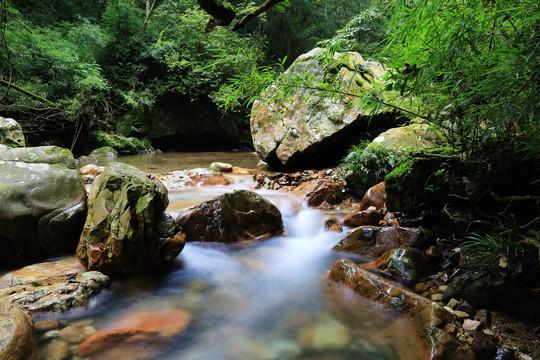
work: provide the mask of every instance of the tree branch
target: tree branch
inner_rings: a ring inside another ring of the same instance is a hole
[[[4,80],[0,79],[0,84],[1,84],[18,91],[24,94],[33,98],[47,103],[56,106],[56,104],[36,94],[30,92],[14,84]]]
[[[233,31],[236,31],[242,28],[251,20],[255,18],[275,5],[285,0],[267,0],[267,1],[257,8],[254,9],[243,17],[243,18],[236,23],[233,28]]]

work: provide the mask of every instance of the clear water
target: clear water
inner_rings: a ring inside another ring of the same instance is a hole
[[[265,190],[258,193],[280,207],[287,235],[249,244],[230,245],[211,243],[189,243],[171,266],[158,272],[113,279],[112,286],[93,299],[87,309],[75,309],[65,314],[41,315],[41,319],[53,317],[68,322],[90,319],[98,330],[107,327],[110,322],[123,314],[143,309],[180,308],[191,313],[191,322],[185,331],[151,349],[148,356],[142,350],[136,358],[151,359],[214,360],[262,359],[266,360],[309,359],[363,359],[370,360],[417,359],[416,354],[402,350],[412,348],[398,334],[406,334],[404,322],[363,302],[345,289],[330,286],[326,280],[327,272],[341,255],[331,251],[332,246],[339,241],[343,234],[324,232],[323,224],[328,215],[319,210],[307,208],[298,197],[288,193]],[[250,188],[250,182],[247,176],[244,181],[228,187],[202,187],[194,189],[170,192],[170,211],[174,213],[224,192],[240,188]]]

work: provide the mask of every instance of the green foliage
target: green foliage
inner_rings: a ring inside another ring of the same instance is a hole
[[[426,116],[441,125],[445,119],[450,119],[452,128],[458,136],[463,150],[472,153],[481,148],[487,139],[497,139],[503,143],[505,138],[520,132],[534,131],[540,117],[540,34],[538,30],[540,11],[538,2],[532,0],[487,2],[479,0],[464,2],[458,0],[406,2],[394,0],[390,5],[393,15],[389,25],[386,54],[389,65],[397,69],[392,75],[395,86],[404,95],[422,97],[427,107]]]
[[[473,234],[468,236],[461,246],[461,251],[467,261],[465,267],[472,271],[491,271],[498,270],[507,271],[504,269],[515,270],[519,265],[519,261],[522,254],[522,249],[514,231],[507,235],[484,235]]]
[[[353,146],[346,157],[342,161],[340,165],[345,171],[354,171],[379,179],[383,178],[394,169],[400,157],[393,149],[387,148],[377,143],[370,143],[366,141],[359,146]]]

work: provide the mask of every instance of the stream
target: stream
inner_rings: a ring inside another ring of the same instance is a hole
[[[323,225],[326,218],[337,214],[309,208],[296,196],[287,192],[256,190],[259,194],[274,203],[282,213],[286,234],[257,242],[237,244],[188,243],[175,261],[166,269],[134,276],[113,278],[112,285],[93,298],[88,308],[78,308],[62,314],[36,314],[36,320],[55,319],[64,324],[89,324],[98,330],[106,328],[110,322],[125,314],[141,311],[160,313],[179,308],[190,314],[190,320],[185,330],[157,344],[141,342],[97,358],[134,359],[231,360],[247,359],[251,360],[294,359],[376,360],[417,359],[414,354],[398,353],[399,331],[406,332],[406,325],[401,319],[365,303],[346,290],[332,286],[325,279],[334,261],[347,255],[332,252],[332,247],[343,237],[343,233],[324,232]],[[131,163],[144,171],[156,173],[195,167],[208,167],[212,161],[225,161],[237,166],[255,168],[257,161],[255,153],[212,153],[186,154],[172,153],[119,158],[115,160]],[[168,211],[173,214],[225,192],[237,189],[252,189],[250,176],[239,176],[233,185],[195,188],[169,191],[170,204]]]

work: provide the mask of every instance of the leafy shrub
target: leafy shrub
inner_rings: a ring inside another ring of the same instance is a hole
[[[493,271],[497,269],[505,270],[503,269],[515,270],[519,265],[519,259],[522,253],[522,248],[516,237],[514,231],[508,235],[485,235],[473,234],[468,236],[461,246],[461,251],[467,261],[465,267],[472,271]]]

